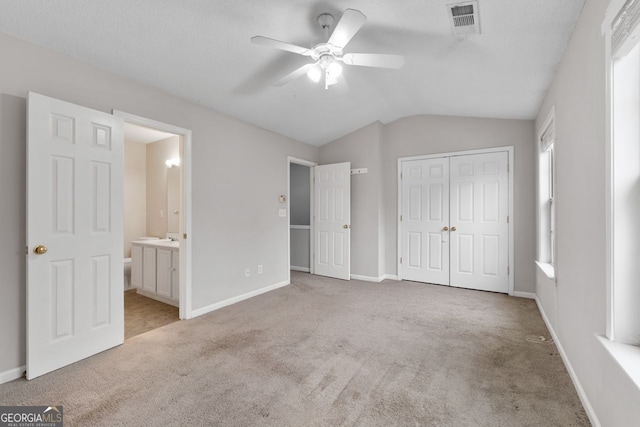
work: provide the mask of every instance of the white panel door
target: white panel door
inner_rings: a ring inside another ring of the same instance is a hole
[[[27,378],[31,379],[123,343],[124,339],[123,281],[123,201],[123,120],[111,115],[33,93],[28,95],[27,189]]]
[[[449,285],[449,234],[448,230],[449,220],[449,158],[436,158],[402,162],[401,191],[401,225],[402,257],[400,266],[403,279],[445,285]]]
[[[350,280],[350,162],[336,164],[316,166],[314,178],[315,208],[314,217],[315,249],[314,270],[315,274],[347,280]]]
[[[450,282],[452,286],[499,292],[508,293],[508,154],[504,152],[491,153],[452,157],[450,161],[450,183],[451,187],[450,228],[451,263]]]

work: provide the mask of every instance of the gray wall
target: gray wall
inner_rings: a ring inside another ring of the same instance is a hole
[[[605,40],[601,33],[601,24],[604,19],[607,2],[588,0],[572,36],[570,43],[540,110],[536,122],[536,129],[540,128],[554,105],[555,109],[556,142],[554,147],[556,167],[556,245],[556,282],[550,281],[542,272],[537,271],[537,294],[542,308],[549,319],[584,391],[602,426],[619,426],[636,425],[640,419],[640,391],[597,340],[594,334],[604,334],[606,327],[605,227],[606,139],[606,89]]]
[[[310,225],[310,167],[293,163],[290,163],[290,225]]]
[[[291,243],[291,266],[305,269],[306,272],[310,267],[310,230],[306,229],[291,229],[290,233]]]
[[[380,149],[380,136],[381,124],[376,122],[337,140],[320,147],[320,164],[327,164],[351,161],[351,169],[368,168],[368,174],[351,175],[351,273],[357,275],[378,278],[384,274],[384,269],[381,263],[384,240],[384,236],[382,232],[383,213],[381,207],[383,194]]]
[[[280,218],[278,195],[287,193],[287,155],[317,161],[318,149],[240,121],[46,49],[0,34],[0,50],[2,57],[0,88],[1,113],[0,146],[3,237],[1,243],[0,269],[2,273],[0,291],[0,373],[25,365],[25,272],[24,257],[25,231],[25,99],[29,90],[106,112],[115,109],[193,130],[192,165],[192,256],[193,308],[197,309],[236,296],[288,280],[287,239],[288,218]],[[256,274],[257,264],[264,265],[264,274]],[[251,268],[252,274],[248,279],[244,274],[245,268]]]
[[[26,316],[25,312],[26,296],[26,266],[25,262],[26,214],[26,104],[25,98],[0,93],[0,196],[2,201],[0,205],[0,221],[3,225],[2,238],[0,242],[0,323],[0,373],[24,365],[26,357]]]
[[[290,166],[290,224],[307,226],[310,225],[310,204],[311,194],[310,183],[311,181],[310,176],[311,168],[307,166],[291,163]],[[291,229],[290,234],[291,245],[290,243],[291,266],[300,267],[304,269],[310,269],[310,229]]]
[[[484,148],[507,146],[515,146],[515,164],[511,166],[514,174],[515,280],[515,291],[534,293],[535,287],[535,277],[533,263],[535,255],[534,158],[535,135],[533,121],[470,118],[422,115],[400,119],[386,125],[375,123],[319,148],[321,163],[352,161],[352,168],[368,167],[370,172],[365,175],[352,175],[352,274],[376,277],[397,274],[397,158]]]
[[[533,122],[524,120],[507,120],[423,115],[400,119],[383,127],[383,143],[382,148],[385,216],[386,220],[386,273],[397,274],[396,262],[397,258],[397,158],[402,157],[506,146],[514,146],[515,165],[511,165],[514,176],[514,187],[515,272],[515,290],[522,292],[535,292],[535,279],[533,263],[535,256],[534,155],[535,138]]]

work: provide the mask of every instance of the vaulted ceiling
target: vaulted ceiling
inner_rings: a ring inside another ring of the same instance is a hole
[[[481,34],[460,38],[452,34],[447,7],[456,0],[324,0],[316,1],[294,0],[110,0],[106,1],[64,0],[33,1],[3,0],[0,4],[0,31],[55,50],[113,72],[298,140],[316,145],[328,142],[377,120],[386,123],[405,116],[427,114],[526,119],[534,118],[551,81],[584,4],[584,0],[478,0]],[[307,62],[308,58],[296,54],[255,45],[249,41],[252,36],[261,35],[309,48],[322,41],[323,32],[317,22],[318,14],[331,13],[338,21],[346,8],[359,9],[369,19],[346,47],[345,52],[404,54],[407,63],[399,70],[345,66],[343,75],[349,87],[341,83],[327,89],[303,76],[281,88],[271,84]]]

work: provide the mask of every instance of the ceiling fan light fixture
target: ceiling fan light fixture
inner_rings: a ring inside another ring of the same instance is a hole
[[[342,67],[339,63],[334,60],[334,61],[330,63],[327,67],[327,73],[332,77],[336,78],[341,75],[342,71]]]
[[[326,79],[326,86],[330,86],[338,83],[337,76],[331,74],[327,72]]]
[[[307,73],[307,75],[312,81],[316,83],[319,82],[322,76],[323,72],[319,66],[314,66],[314,67],[310,69]]]

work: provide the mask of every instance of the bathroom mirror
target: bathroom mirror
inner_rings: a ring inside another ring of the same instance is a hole
[[[175,166],[167,168],[167,232],[172,233],[179,233],[180,203],[180,166]]]

